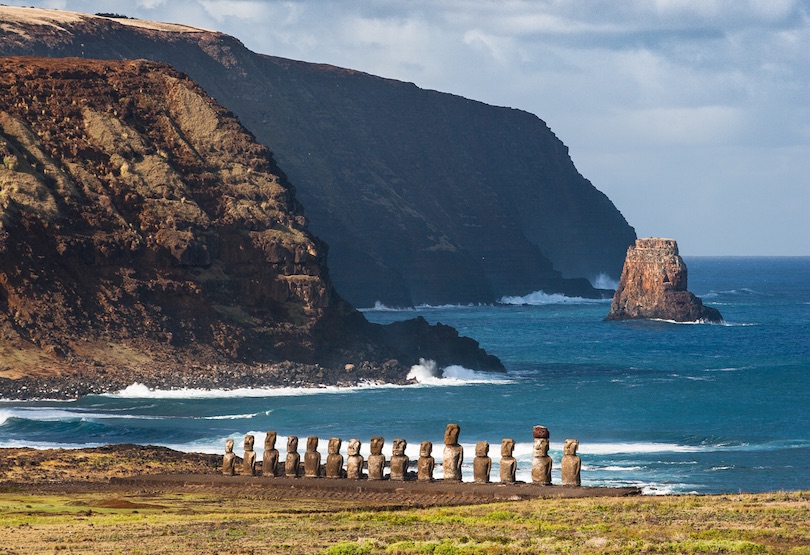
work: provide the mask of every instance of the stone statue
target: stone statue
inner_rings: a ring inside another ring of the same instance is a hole
[[[476,443],[476,455],[473,461],[474,479],[475,483],[490,483],[491,459],[488,455],[489,449],[489,443],[485,441]]]
[[[244,441],[244,452],[242,473],[245,475],[255,475],[256,467],[256,452],[253,450],[255,439],[253,435],[247,434]]]
[[[572,439],[566,439],[564,446],[564,454],[561,465],[562,477],[562,485],[581,486],[581,458],[575,454],[580,443],[576,440]]]
[[[235,463],[236,455],[233,453],[234,443],[233,439],[227,439],[225,446],[225,453],[223,458],[222,471],[223,475],[232,476],[235,474]]]
[[[371,438],[370,445],[371,453],[368,459],[368,480],[382,480],[385,463],[385,457],[382,453],[384,442],[384,438],[379,436],[375,436]]]
[[[343,463],[343,457],[339,452],[342,442],[340,438],[330,438],[328,445],[328,452],[326,464],[326,478],[344,478]]]
[[[463,448],[458,443],[458,439],[460,431],[460,425],[453,423],[447,425],[444,438],[445,445],[443,459],[443,472],[445,481],[462,481],[461,467],[463,462]]]
[[[515,445],[515,441],[510,438],[503,438],[501,446],[500,473],[500,481],[504,483],[514,483],[516,480],[516,473],[517,465],[516,460],[513,455]]]
[[[348,454],[346,474],[348,479],[361,479],[363,475],[364,458],[360,454],[361,442],[357,439],[351,439],[348,444],[347,450]]]
[[[298,437],[289,435],[287,443],[287,452],[285,464],[285,475],[288,477],[299,477],[300,457],[297,451],[298,447]]]
[[[304,476],[308,478],[315,478],[319,477],[321,459],[321,455],[317,450],[319,440],[317,436],[309,436],[307,439],[307,443],[304,461]]]
[[[433,473],[435,465],[434,457],[431,456],[433,444],[429,441],[423,441],[420,446],[420,456],[418,460],[418,466],[417,477],[419,481],[433,481]]]
[[[279,452],[275,448],[275,446],[277,435],[275,431],[267,431],[264,446],[264,452],[262,466],[262,471],[263,475],[272,477],[276,475],[279,459]]]
[[[532,464],[532,481],[537,484],[550,485],[551,481],[552,459],[548,456],[549,440],[545,438],[534,438],[534,454]]]
[[[402,481],[406,479],[409,462],[409,458],[405,455],[405,451],[407,444],[406,440],[402,439],[395,439],[393,443],[392,456],[390,462],[390,469],[389,480]]]

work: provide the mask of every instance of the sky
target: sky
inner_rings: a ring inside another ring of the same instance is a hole
[[[576,168],[611,199],[640,236],[675,237],[683,255],[810,255],[810,0],[355,0],[333,1],[295,0],[2,0],[7,4],[87,12],[112,12],[138,18],[194,25],[234,35],[255,52],[350,68],[497,105],[527,110],[544,120],[569,149]]]

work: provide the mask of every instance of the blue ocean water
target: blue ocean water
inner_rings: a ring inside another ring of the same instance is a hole
[[[466,456],[465,479],[470,479],[475,442],[490,441],[495,477],[501,438],[515,438],[519,479],[530,480],[532,425],[543,424],[551,430],[553,480],[558,483],[562,444],[567,437],[580,439],[583,485],[638,485],[647,493],[708,493],[808,489],[810,485],[810,258],[687,258],[690,290],[721,311],[726,324],[677,324],[666,322],[602,322],[610,303],[536,294],[494,306],[419,307],[413,310],[369,309],[364,312],[370,320],[384,323],[421,314],[430,321],[451,324],[501,358],[510,372],[502,376],[476,373],[459,367],[444,368],[441,377],[431,375],[428,363],[413,370],[423,383],[415,386],[373,386],[345,389],[205,391],[154,392],[137,385],[115,395],[88,396],[74,401],[0,402],[0,446],[70,447],[126,442],[164,445],[187,451],[222,452],[225,439],[234,438],[238,447],[245,433],[255,433],[260,451],[265,430],[277,430],[282,452],[286,435],[311,436],[327,437],[360,438],[366,455],[371,435],[384,435],[388,454],[394,437],[408,440],[407,455],[416,459],[420,440],[434,441],[434,455],[439,463],[445,423],[459,422]]]

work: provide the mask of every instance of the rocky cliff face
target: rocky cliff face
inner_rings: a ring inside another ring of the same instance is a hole
[[[485,355],[473,341],[420,321],[413,324],[419,332],[403,338],[401,332],[372,325],[336,294],[327,273],[325,246],[310,234],[294,192],[265,147],[187,77],[164,65],[146,61],[108,62],[73,59],[0,58],[0,364],[0,377],[17,378],[90,370],[88,381],[98,384],[98,371],[110,372],[109,387],[178,372],[199,376],[214,365],[300,363],[273,368],[266,381],[354,381],[365,378],[402,379],[409,365],[434,353],[448,365],[447,353],[464,353],[475,368],[503,369],[498,360]],[[350,363],[352,376],[341,375]]]
[[[716,309],[703,306],[702,301],[687,290],[687,268],[679,254],[676,241],[671,239],[651,238],[638,239],[628,250],[620,282],[615,294],[607,320],[650,319],[659,319],[683,322],[720,322],[723,318]]]
[[[186,72],[231,111],[271,150],[296,187],[315,233],[330,245],[330,269],[338,291],[356,306],[369,306],[378,300],[395,305],[418,303],[485,302],[538,290],[588,296],[600,296],[584,278],[604,273],[618,278],[625,250],[636,235],[611,202],[576,171],[566,148],[539,118],[525,112],[492,106],[348,70],[257,55],[229,36],[186,27],[43,10],[0,7],[0,53],[103,58],[143,58],[167,62]]]

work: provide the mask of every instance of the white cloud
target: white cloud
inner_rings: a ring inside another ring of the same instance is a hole
[[[254,51],[353,68],[492,103],[524,109],[541,116],[568,146],[579,170],[612,199],[641,234],[663,234],[685,239],[683,251],[690,254],[765,253],[776,243],[784,253],[809,254],[810,220],[796,208],[809,206],[807,177],[810,173],[810,107],[807,100],[810,89],[810,8],[805,0],[590,0],[574,2],[562,0],[358,0],[350,2],[303,0],[139,0],[135,4],[121,0],[51,0],[38,5],[89,12],[112,11],[133,16],[187,23],[234,34]],[[37,0],[4,1],[25,6]]]

